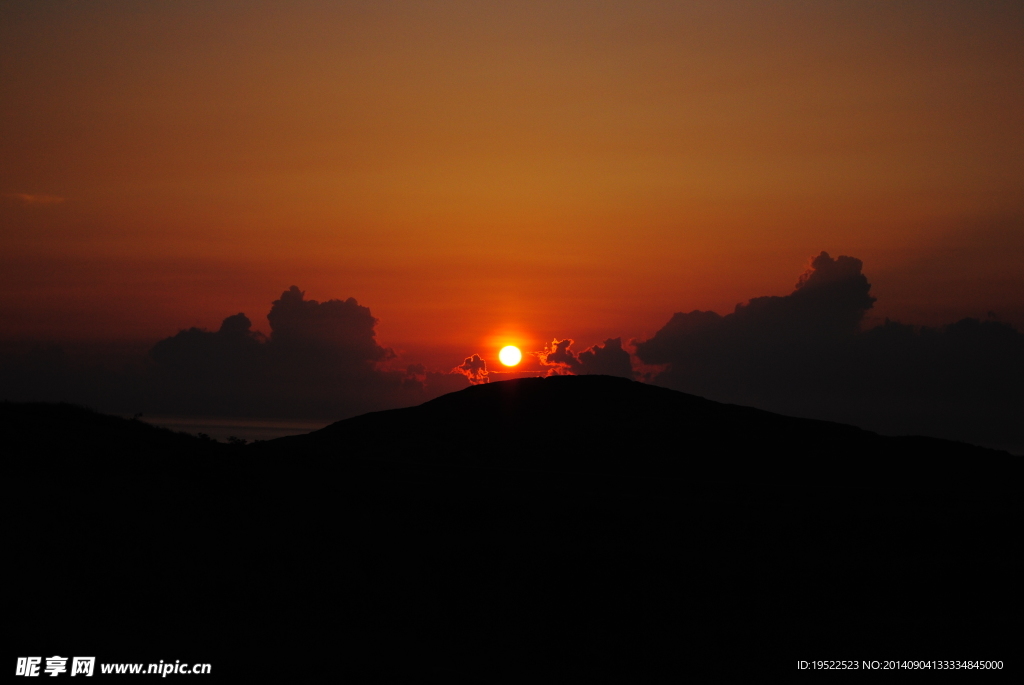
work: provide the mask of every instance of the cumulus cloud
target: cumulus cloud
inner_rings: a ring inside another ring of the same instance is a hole
[[[366,412],[412,405],[468,386],[467,376],[462,373],[436,373],[419,364],[396,365],[396,353],[376,342],[376,318],[354,299],[318,301],[309,299],[294,285],[272,303],[268,316],[271,326],[269,336],[254,330],[250,318],[241,312],[226,317],[215,331],[191,327],[144,348],[108,352],[78,345],[70,355],[57,345],[0,345],[0,399],[23,401],[69,401],[123,414],[241,417],[341,419]],[[475,378],[487,378],[481,362]]]
[[[359,305],[353,297],[343,301],[335,299],[321,303],[315,300],[307,300],[297,286],[291,286],[273,305],[267,317],[271,328],[270,341],[276,351],[298,359],[308,359],[310,354],[319,364],[329,360],[334,364],[355,365],[385,361],[394,357],[394,352],[377,344],[374,331],[377,321],[367,307]]]
[[[639,361],[664,368],[651,379],[658,384],[722,401],[746,404],[787,413],[847,422],[892,433],[923,433],[992,444],[1024,444],[1019,422],[1009,417],[1024,410],[1024,337],[1004,322],[967,319],[939,328],[922,328],[894,322],[863,332],[863,316],[875,304],[860,260],[843,256],[834,259],[824,252],[813,259],[789,296],[755,298],[724,316],[706,310],[675,314],[650,340],[634,342]]]
[[[752,298],[748,303],[737,305],[733,313],[722,316],[708,310],[674,314],[667,324],[647,341],[635,342],[637,356],[645,365],[672,365],[658,377],[661,382],[714,398],[742,401],[758,386],[791,385],[801,376],[815,373],[808,364],[857,333],[865,312],[872,307],[875,300],[870,294],[870,284],[861,272],[862,262],[856,258],[841,256],[835,259],[824,252],[814,258],[790,295]]]
[[[866,311],[872,307],[876,299],[869,294],[870,284],[861,272],[862,262],[858,259],[843,256],[833,259],[825,251],[812,260],[808,269],[798,280],[794,292],[786,296],[753,297],[747,304],[737,304],[734,313],[722,316],[708,310],[674,314],[670,321],[649,340],[636,343],[637,357],[646,364],[673,364],[677,368],[691,366],[696,358],[728,360],[728,367],[711,369],[705,366],[691,369],[693,373],[701,373],[701,368],[715,377],[728,372],[735,362],[755,350],[775,347],[792,349],[808,345],[818,345],[856,333]]]
[[[559,340],[554,339],[551,343],[545,346],[544,350],[537,354],[542,365],[553,367],[550,372],[558,373],[564,370],[570,371],[575,367],[579,367],[579,362],[576,357],[569,349],[574,342],[572,339]]]
[[[425,369],[411,366],[403,371],[387,370],[380,364],[396,357],[393,351],[378,344],[375,337],[376,318],[353,298],[321,302],[305,299],[305,293],[294,285],[274,301],[267,317],[272,330],[268,339],[251,329],[251,321],[242,313],[227,317],[215,333],[192,327],[157,343],[149,354],[157,366],[153,391],[160,405],[185,413],[260,414],[270,416],[315,416],[334,417],[423,401]]]
[[[479,355],[475,354],[470,357],[466,358],[463,363],[453,369],[453,373],[458,373],[462,374],[468,379],[471,384],[480,384],[489,382],[488,372],[486,366],[486,362]]]
[[[164,367],[180,372],[210,374],[219,377],[234,375],[260,361],[265,351],[263,346],[266,341],[261,333],[251,331],[251,322],[242,312],[224,319],[218,331],[212,332],[195,327],[181,331],[176,335],[160,341],[151,349],[150,357]]]
[[[549,373],[558,374],[589,375],[607,375],[633,378],[633,372],[630,355],[622,346],[621,338],[606,339],[603,344],[591,347],[577,355],[570,348],[574,343],[573,339],[553,340],[538,356],[541,364],[552,368]]]

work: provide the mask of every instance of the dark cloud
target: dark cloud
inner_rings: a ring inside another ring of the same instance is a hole
[[[395,365],[396,353],[376,342],[376,318],[353,298],[320,302],[309,299],[294,285],[273,302],[268,317],[271,329],[268,337],[253,329],[251,320],[242,312],[225,318],[216,332],[192,327],[160,341],[147,350],[134,350],[111,363],[109,358],[92,353],[68,355],[61,345],[34,346],[15,350],[0,350],[0,399],[74,402],[111,412],[199,416],[340,419],[365,412],[412,405],[467,386],[467,375],[460,373],[433,373],[421,364]],[[486,379],[486,370],[480,361],[470,380]]]
[[[554,373],[564,370],[570,371],[579,366],[579,362],[576,357],[569,349],[574,342],[572,339],[559,340],[555,339],[548,345],[546,345],[544,350],[537,355],[542,365],[556,367],[550,370]]]
[[[265,340],[261,333],[251,331],[251,322],[243,313],[225,318],[219,330],[212,332],[193,327],[157,343],[150,352],[152,359],[162,366],[178,372],[210,374],[217,377],[232,376],[241,371],[246,371],[265,357]]]
[[[374,329],[377,323],[367,307],[360,306],[353,297],[346,300],[330,300],[322,303],[304,299],[304,292],[292,285],[273,305],[267,317],[271,328],[270,341],[278,354],[297,360],[313,360],[318,364],[329,363],[334,365],[353,366],[389,360],[395,356],[393,351],[377,344]]]
[[[325,301],[307,300],[300,289],[294,285],[273,303],[267,318],[272,329],[268,339],[251,330],[251,322],[243,313],[226,318],[216,333],[193,328],[157,343],[149,355],[156,364],[153,386],[157,404],[186,413],[260,414],[270,416],[316,416],[333,417],[413,403],[424,400],[423,369],[409,368],[404,371],[387,370],[380,365],[396,357],[393,351],[378,344],[375,338],[376,319],[354,299]]]
[[[470,383],[475,385],[489,382],[488,373],[485,362],[479,355],[475,354],[465,359],[463,364],[458,366],[453,369],[453,373],[461,373],[468,379]]]
[[[920,433],[1006,446],[1024,445],[1019,417],[1024,411],[1024,337],[1009,325],[993,320],[966,319],[941,328],[922,328],[889,321],[879,327],[862,332],[861,321],[874,302],[860,260],[845,256],[834,259],[824,252],[814,259],[789,296],[754,298],[725,316],[703,311],[676,314],[649,340],[635,342],[637,358],[644,364],[664,366],[652,379],[655,383],[717,400],[756,406],[785,413],[842,421],[890,433]]]
[[[875,298],[869,295],[870,285],[861,271],[862,261],[844,256],[833,259],[823,251],[799,279],[792,294],[783,297],[773,296],[752,298],[747,304],[737,304],[734,313],[722,316],[708,310],[674,314],[670,321],[649,340],[636,343],[637,357],[646,364],[673,364],[673,373],[685,373],[713,379],[732,375],[738,361],[749,362],[748,357],[770,349],[779,354],[808,346],[818,346],[853,335],[858,331],[864,313],[873,306]]]
[[[412,390],[423,389],[426,385],[428,374],[426,367],[422,364],[411,364],[406,366],[405,372],[405,376],[403,380],[403,387]]]
[[[611,338],[604,341],[603,345],[595,345],[579,354],[578,358],[581,369],[580,374],[597,374],[633,378],[633,371],[629,352],[623,349],[621,338]]]
[[[574,343],[573,339],[555,340],[537,355],[542,365],[552,367],[551,373],[565,373],[577,375],[607,375],[633,378],[633,372],[630,355],[622,346],[621,338],[607,339],[602,345],[596,345],[576,355],[570,348]]]

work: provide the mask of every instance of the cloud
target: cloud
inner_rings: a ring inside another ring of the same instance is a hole
[[[377,321],[366,307],[360,306],[353,297],[343,301],[334,299],[321,303],[315,300],[304,300],[305,293],[292,285],[273,305],[267,317],[271,328],[270,340],[276,352],[296,360],[313,360],[318,364],[329,363],[346,366],[386,361],[395,357],[394,352],[377,344],[374,331]]]
[[[379,345],[375,339],[376,318],[353,298],[321,302],[305,299],[305,293],[293,286],[274,301],[267,317],[271,328],[269,339],[251,330],[251,321],[242,313],[226,317],[217,333],[194,328],[185,330],[156,344],[151,353],[152,358],[160,364],[178,371],[225,376],[244,368],[249,373],[253,364],[301,375],[313,368],[317,374],[357,374],[374,369],[376,364],[395,358],[394,351]]]
[[[658,384],[721,401],[751,405],[785,413],[847,422],[890,433],[921,433],[991,444],[1024,445],[1020,422],[1010,418],[1024,410],[1024,337],[1007,324],[992,320],[965,319],[939,328],[916,327],[890,321],[871,330],[861,331],[864,315],[875,304],[860,260],[842,256],[834,259],[824,252],[813,259],[789,296],[755,298],[724,316],[706,310],[675,314],[650,340],[634,342],[637,358],[645,364],[665,367],[651,379]]]
[[[550,370],[553,373],[558,373],[563,370],[570,371],[579,366],[579,362],[576,356],[568,350],[574,342],[572,339],[559,340],[555,339],[548,346],[547,344],[542,352],[538,353],[538,357],[542,365],[556,367]]]
[[[24,346],[0,351],[0,399],[19,401],[70,401],[113,412],[129,414],[275,418],[340,419],[368,412],[412,405],[468,386],[465,372],[436,373],[419,364],[398,365],[396,352],[376,342],[376,317],[354,299],[309,300],[297,286],[292,286],[270,305],[270,335],[253,330],[251,319],[242,312],[225,317],[216,331],[191,326],[146,348],[114,355],[77,346],[73,354],[66,354],[63,346]],[[478,357],[472,380],[487,380],[482,360]]]
[[[634,378],[630,355],[622,346],[621,338],[606,339],[602,345],[596,345],[576,355],[570,348],[574,343],[573,339],[555,340],[537,355],[541,364],[552,368],[550,373],[564,373],[576,375],[607,375]]]
[[[212,332],[194,327],[158,342],[150,352],[151,358],[159,364],[177,372],[210,374],[216,377],[232,376],[241,371],[245,372],[265,359],[265,340],[261,333],[251,331],[251,322],[242,312],[224,319],[219,330]]]
[[[463,364],[458,366],[453,369],[453,373],[461,373],[468,379],[471,384],[480,384],[489,382],[488,373],[486,366],[486,362],[478,354],[473,354],[472,356],[465,359]]]
[[[59,204],[65,202],[66,198],[58,196],[45,194],[8,193],[3,195],[24,205],[46,205]]]
[[[737,304],[734,313],[724,316],[708,311],[677,313],[648,341],[636,343],[637,355],[645,364],[673,363],[677,366],[687,366],[698,356],[705,358],[729,358],[735,362],[735,354],[767,347],[816,344],[856,333],[866,311],[872,307],[876,299],[869,294],[870,284],[861,272],[862,262],[856,258],[841,256],[833,260],[826,251],[812,260],[808,269],[799,279],[792,294],[783,297],[773,296],[752,298],[747,304]],[[715,375],[728,371],[717,367],[709,371]]]
[[[222,413],[226,415],[315,416],[338,418],[361,412],[411,404],[424,399],[425,368],[411,366],[402,371],[385,369],[381,364],[395,358],[395,352],[378,344],[375,337],[376,318],[353,298],[321,302],[305,299],[305,293],[294,285],[274,301],[267,318],[272,329],[269,338],[251,330],[251,321],[242,313],[227,317],[215,333],[192,327],[157,343],[149,353],[156,366],[151,385],[153,396],[165,411],[198,414]]]

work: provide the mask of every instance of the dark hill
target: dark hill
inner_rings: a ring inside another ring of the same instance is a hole
[[[456,467],[584,476],[607,476],[616,480],[637,478],[705,486],[715,483],[725,486],[784,484],[850,487],[855,484],[884,489],[909,485],[980,486],[990,490],[1015,460],[1007,454],[962,443],[923,437],[885,437],[844,424],[788,417],[748,407],[723,404],[668,389],[609,376],[558,376],[524,379],[474,386],[414,407],[373,413],[338,422],[308,435],[283,438],[261,446],[262,450],[419,467]]]
[[[523,380],[476,386],[415,407],[354,417],[314,433],[247,446],[220,444],[66,406],[0,404],[14,573],[3,611],[19,654],[93,654],[106,661],[205,660],[231,679],[321,673],[364,681],[393,680],[394,673],[472,682],[668,680],[703,671],[710,676],[740,671],[793,677],[799,659],[1011,659],[1015,636],[1003,629],[1019,612],[1019,457],[962,444],[924,438],[886,438],[852,427],[785,417],[619,379],[582,376]]]

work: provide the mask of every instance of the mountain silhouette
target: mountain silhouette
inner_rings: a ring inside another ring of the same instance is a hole
[[[909,481],[954,482],[962,489],[968,479],[993,476],[983,464],[995,467],[998,452],[957,442],[921,437],[885,437],[844,424],[788,417],[757,409],[715,402],[695,396],[614,376],[565,376],[521,379],[473,386],[414,407],[377,412],[341,421],[306,435],[286,437],[260,447],[267,450],[289,449],[300,453],[414,467],[440,466],[532,472],[548,475],[611,476],[615,478],[672,479],[698,484],[709,478],[722,484],[787,483],[824,484],[839,476],[849,483],[869,480],[884,488]],[[983,460],[966,473],[963,460]]]
[[[169,658],[214,663],[214,673],[255,679],[266,674],[333,673],[371,681],[407,674],[500,682],[520,681],[524,673],[560,680],[658,680],[666,675],[793,672],[799,659],[1009,659],[1011,637],[1003,627],[1017,612],[1020,458],[1003,452],[923,437],[884,437],[846,425],[792,418],[606,376],[551,376],[477,385],[414,407],[360,415],[312,433],[243,446],[222,444],[64,405],[0,405],[17,575],[4,612],[19,650],[100,654],[110,662]]]

